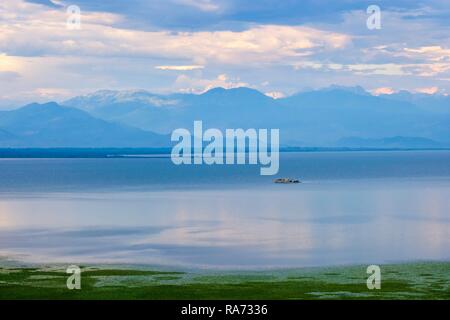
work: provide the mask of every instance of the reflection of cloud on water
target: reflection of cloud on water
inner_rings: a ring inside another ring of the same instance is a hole
[[[12,226],[13,224],[12,220],[13,218],[8,207],[6,203],[0,202],[0,228],[4,228]]]
[[[411,188],[409,184],[399,184],[388,189],[382,184],[361,189],[359,185],[346,185],[330,188],[309,187],[269,190],[226,190],[116,193],[105,193],[100,196],[84,196],[7,199],[0,199],[0,255],[28,255],[30,260],[49,262],[87,262],[136,263],[220,267],[260,267],[279,266],[286,267],[391,261],[398,260],[448,259],[450,252],[448,187],[430,184]]]

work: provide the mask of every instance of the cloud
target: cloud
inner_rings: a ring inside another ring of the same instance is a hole
[[[325,63],[310,61],[305,61],[300,63],[292,65],[296,70],[303,69],[310,69],[332,71],[337,71],[335,70],[351,72],[355,74],[359,74],[390,75],[405,75],[404,65],[398,64],[349,64],[329,63]]]
[[[50,9],[34,4],[23,4],[17,1],[8,2],[0,4],[0,27],[2,31],[0,35],[0,50],[12,56],[59,56],[72,55],[114,57],[152,57],[164,59],[180,59],[189,60],[197,64],[204,64],[210,62],[231,64],[266,63],[275,63],[290,59],[325,51],[331,51],[345,47],[351,40],[349,35],[302,26],[258,25],[239,31],[216,31],[178,32],[166,31],[145,31],[122,28],[117,25],[124,19],[120,15],[100,12],[81,12],[81,30],[71,30],[66,27],[67,16],[65,10]]]
[[[274,99],[278,99],[283,98],[286,96],[283,92],[275,91],[271,91],[273,92],[266,92],[265,95],[270,97]]]
[[[427,54],[432,53],[439,53],[445,51],[446,51],[450,52],[450,50],[443,50],[441,46],[424,46],[426,47],[422,47],[415,49],[409,48],[405,48],[405,51],[413,53]]]
[[[427,62],[422,64],[423,67],[421,71],[421,76],[434,76],[445,72],[450,71],[450,49],[446,49],[439,45],[440,46],[424,46],[416,48],[405,48],[406,56],[413,59],[419,59]]]
[[[60,88],[73,95],[100,89],[145,89],[156,92],[188,91],[201,92],[214,85],[229,87],[246,84],[275,96],[279,92],[289,94],[306,87],[317,88],[337,83],[344,85],[361,85],[366,88],[393,88],[391,90],[439,87],[441,92],[450,91],[449,20],[450,4],[435,0],[427,1],[426,5],[405,0],[381,1],[382,15],[382,29],[374,31],[366,28],[366,2],[352,1],[319,3],[313,0],[279,2],[275,0],[151,0],[130,0],[125,3],[93,0],[58,1],[34,0],[30,3],[19,0],[1,0],[0,5],[0,96],[29,100],[59,97],[58,91],[49,91],[44,96],[38,88]],[[81,6],[81,30],[66,29],[66,6],[71,3]]]
[[[372,92],[375,95],[388,95],[396,93],[396,90],[393,89],[389,87],[381,87],[379,88],[373,89]]]
[[[430,94],[435,94],[439,92],[439,88],[437,87],[425,87],[423,88],[418,88],[414,91],[421,93],[429,94],[432,95]]]
[[[12,57],[5,54],[0,54],[0,72],[6,73],[8,72],[17,73],[22,70],[23,70],[23,65],[20,58]]]
[[[244,25],[253,24],[277,24],[292,25],[318,23],[322,24],[327,23],[337,24],[342,22],[344,14],[357,10],[365,14],[365,10],[370,4],[377,4],[383,9],[383,17],[391,18],[385,13],[392,10],[405,20],[421,22],[432,20],[436,20],[447,26],[449,19],[450,4],[440,0],[415,1],[405,0],[378,0],[374,3],[373,0],[351,0],[341,1],[321,0],[291,0],[287,1],[273,0],[145,0],[110,1],[98,0],[73,0],[61,2],[69,4],[76,4],[86,11],[99,11],[122,14],[128,22],[128,26],[133,26],[146,29],[197,30],[218,30],[231,23],[240,28]],[[29,2],[47,3],[50,7],[55,8],[49,0],[30,0]]]
[[[363,64],[365,63],[357,64],[322,63],[315,61],[306,61],[294,64],[293,67],[295,70],[306,69],[310,69],[326,71],[333,71],[350,72],[356,75],[373,75],[396,76],[408,76],[408,75],[420,77],[432,77],[441,73],[444,73],[450,70],[450,63],[395,63]]]
[[[0,82],[6,82],[13,81],[19,78],[20,76],[20,74],[16,72],[6,71],[0,71]]]
[[[188,93],[203,93],[213,88],[220,87],[227,89],[242,87],[252,87],[250,84],[242,81],[238,78],[231,78],[225,74],[219,74],[216,78],[212,79],[208,79],[200,77],[190,77],[186,75],[182,75],[178,76],[175,82],[175,87],[179,92]]]
[[[211,0],[176,0],[175,3],[177,3],[193,7],[206,12],[212,12],[220,10],[220,6],[218,4]]]
[[[187,71],[199,69],[203,69],[204,67],[205,66],[197,65],[166,65],[164,66],[156,66],[155,69],[164,70],[184,71]]]
[[[33,93],[42,98],[47,99],[53,99],[57,97],[60,98],[68,98],[70,94],[70,90],[62,88],[36,88]]]
[[[353,72],[357,74],[368,74],[389,75],[391,76],[396,75],[405,75],[406,73],[403,65],[390,63],[388,64],[352,64],[345,66],[346,69]]]

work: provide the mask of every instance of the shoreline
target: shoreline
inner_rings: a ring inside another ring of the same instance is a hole
[[[122,158],[129,159],[137,158],[144,159],[148,158],[153,159],[165,159],[170,157],[172,151],[172,147],[151,148],[153,147],[145,148],[109,147],[88,148],[80,147],[43,147],[31,148],[27,147],[19,148],[10,148],[0,147],[0,159],[35,159],[82,158],[99,158],[118,159]],[[360,147],[281,147],[279,153],[316,153],[339,152],[398,152],[433,151],[450,151],[450,147],[428,148],[419,148],[397,147],[388,148]]]

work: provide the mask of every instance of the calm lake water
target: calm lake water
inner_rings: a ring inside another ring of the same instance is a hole
[[[304,183],[292,185],[272,184],[273,177],[259,176],[259,166],[176,166],[167,158],[53,159],[0,159],[0,256],[26,261],[41,262],[58,262],[70,264],[100,263],[148,264],[192,267],[233,268],[298,267],[362,263],[379,264],[389,262],[450,259],[450,151],[393,152],[338,152],[282,153],[278,177],[300,178]]]

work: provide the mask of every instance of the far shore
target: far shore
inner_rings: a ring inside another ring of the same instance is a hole
[[[32,148],[0,148],[0,159],[3,158],[134,158],[161,158],[170,157],[171,151],[171,147],[155,148],[131,148],[121,147],[101,148],[97,147],[89,148],[68,147]],[[450,148],[368,148],[360,147],[356,148],[348,147],[281,147],[279,151],[283,153],[296,152],[366,152],[399,151],[448,151]]]

